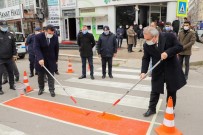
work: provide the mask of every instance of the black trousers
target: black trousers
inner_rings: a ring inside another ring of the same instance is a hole
[[[30,73],[33,74],[34,74],[34,67],[35,59],[35,55],[29,54],[30,68]]]
[[[120,48],[121,48],[122,44],[123,38],[117,38],[117,47]]]
[[[190,59],[190,55],[179,55],[179,60],[182,68],[183,66],[183,62],[185,59],[185,76],[188,77],[189,71],[189,65],[190,67],[189,63]]]
[[[20,76],[16,63],[14,61],[12,61],[13,62],[13,73],[16,78],[19,78]],[[3,78],[4,80],[8,80],[8,77],[9,75],[7,71],[6,68],[4,68]],[[4,67],[5,67],[5,66]]]
[[[90,57],[81,57],[82,63],[82,75],[86,76],[86,61],[87,59],[90,67],[90,74],[92,77],[93,73],[93,68],[94,70],[93,63],[93,57],[92,56]]]
[[[156,106],[159,100],[160,94],[160,93],[155,92],[151,91],[150,95],[149,108],[151,110],[156,111]],[[176,92],[171,92],[167,91],[167,95],[166,102],[167,102],[169,97],[171,96],[173,100],[173,105],[175,108],[176,102],[176,93],[178,92],[174,91]]]
[[[4,72],[5,68],[6,68],[7,71],[9,76],[9,82],[10,86],[13,86],[14,84],[14,80],[13,67],[13,63],[14,63],[12,59],[7,59],[9,60],[0,60],[0,90],[2,90],[2,76]]]
[[[132,52],[133,44],[128,44],[128,52]]]
[[[108,63],[108,75],[112,75],[112,62],[113,58],[111,57],[102,57],[102,73],[105,77],[106,73],[106,63]]]
[[[44,71],[40,71],[40,73],[38,70],[38,79],[39,89],[43,89],[44,91],[44,88],[45,84],[44,79],[46,73],[48,78],[48,83],[49,91],[54,91],[55,90],[55,86],[54,85],[55,81],[54,80],[48,72]],[[52,73],[50,74],[54,75],[54,73]]]

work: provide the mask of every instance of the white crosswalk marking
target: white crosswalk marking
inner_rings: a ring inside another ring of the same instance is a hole
[[[113,103],[123,95],[121,94],[112,93],[108,92],[98,91],[86,89],[77,88],[73,87],[65,87],[67,92],[73,96],[77,98],[79,98],[96,101],[107,103],[113,104],[111,103]],[[128,95],[118,104],[130,107],[134,107],[138,108],[147,109],[149,101],[149,98],[140,97],[136,96],[132,96]],[[67,95],[62,89],[59,85],[56,85],[56,88],[55,93],[59,95]],[[49,92],[47,87],[46,89],[45,87],[45,92]]]
[[[134,69],[120,68],[115,68],[113,67],[112,71],[114,72],[114,71],[118,72],[122,72],[135,73],[139,73],[137,74],[141,73],[141,70],[139,69]],[[103,69],[101,68],[96,69],[100,71]],[[107,69],[108,71],[108,68]]]
[[[9,127],[4,125],[0,124],[0,135],[26,135],[26,134],[22,132]]]
[[[134,85],[136,84],[128,83],[116,82],[110,81],[98,80],[82,79],[83,80],[75,78],[71,78],[64,81],[76,83],[81,84],[79,83],[91,85],[103,86],[117,88],[124,89],[128,90],[129,89]],[[143,85],[139,84],[132,90],[143,91],[147,91],[147,92],[151,91],[151,87],[148,85]]]
[[[117,73],[113,74],[114,79],[115,78],[126,79],[132,79],[139,80],[140,78],[140,76],[138,75],[134,75],[120,74]],[[102,76],[102,73],[100,72],[94,72],[94,75],[97,76]],[[150,80],[152,79],[148,77],[146,78],[144,79],[146,80]]]

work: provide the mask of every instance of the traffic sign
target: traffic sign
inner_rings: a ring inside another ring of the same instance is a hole
[[[188,5],[188,0],[178,0],[177,7],[177,16],[180,17],[187,17]]]

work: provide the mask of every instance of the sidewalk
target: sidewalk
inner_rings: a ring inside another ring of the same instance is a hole
[[[126,41],[124,41],[121,49],[118,49],[117,55],[116,56],[113,60],[113,65],[116,66],[126,67],[133,68],[141,68],[141,61],[143,54],[143,52],[138,52],[140,47],[139,44],[135,47],[133,47],[134,52],[130,53],[127,52],[127,45]],[[192,55],[190,61],[190,62],[192,65],[196,65],[203,64],[203,44],[196,42],[194,46],[193,47]],[[74,61],[81,62],[80,55],[79,51],[77,50],[68,50],[60,49],[59,56],[60,54],[60,59],[66,60],[71,59],[69,60]],[[100,63],[100,59],[98,58],[96,54],[94,56],[94,63]]]

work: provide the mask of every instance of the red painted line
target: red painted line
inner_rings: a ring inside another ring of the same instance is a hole
[[[84,115],[84,113],[78,108],[60,104],[55,103],[41,100],[28,97],[24,96],[19,97],[4,103],[5,105],[35,113],[43,115],[57,119],[71,123],[72,123],[95,129],[102,131],[110,132],[115,134],[124,135],[144,135],[146,134],[150,124],[151,123],[131,119],[120,117],[110,114],[105,114],[103,117],[101,113],[100,113],[92,111],[86,110],[83,111],[89,112],[89,115]]]

